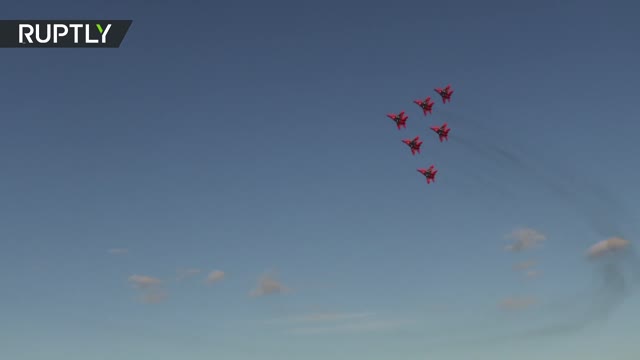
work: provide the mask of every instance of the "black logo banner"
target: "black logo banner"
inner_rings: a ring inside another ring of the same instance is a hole
[[[119,48],[127,33],[133,21],[129,20],[0,20],[0,48]]]

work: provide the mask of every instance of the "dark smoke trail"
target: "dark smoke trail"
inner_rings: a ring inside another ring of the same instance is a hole
[[[523,179],[545,188],[556,198],[566,203],[582,218],[598,236],[605,238],[616,236],[624,238],[622,222],[629,217],[627,208],[604,186],[593,182],[587,177],[567,174],[569,168],[568,164],[564,164],[561,170],[538,166],[529,161],[525,161],[524,157],[497,144],[477,141],[484,138],[494,139],[490,134],[494,133],[477,121],[473,122],[457,117],[464,126],[485,130],[485,134],[468,137],[455,133],[455,120],[448,118],[448,122],[453,129],[450,137],[454,142],[465,147],[472,152],[483,157],[496,165]],[[574,310],[578,304],[587,304],[586,311],[566,317],[566,309],[553,309],[554,318],[564,319],[549,325],[527,331],[506,336],[490,338],[477,338],[473,343],[487,345],[493,343],[501,343],[507,340],[517,341],[562,334],[566,335],[578,332],[592,325],[604,323],[609,317],[640,284],[640,258],[631,250],[624,254],[608,258],[594,264],[596,277],[600,284],[586,301],[581,295],[570,307]]]
[[[640,283],[638,275],[640,271],[640,262],[632,248],[626,252],[615,254],[611,257],[599,259],[603,262],[596,264],[596,278],[600,283],[593,294],[588,295],[591,299],[585,310],[572,316],[564,316],[563,320],[556,321],[552,324],[516,333],[500,336],[477,336],[464,338],[452,339],[440,344],[444,346],[459,346],[463,345],[470,346],[499,346],[508,341],[513,342],[528,341],[561,335],[565,336],[575,334],[593,325],[604,325],[610,316],[625,300]],[[564,314],[572,308],[576,308],[579,304],[577,297],[571,304],[567,304],[562,308],[555,309],[554,318],[559,318],[558,313]],[[547,306],[556,308],[553,303]],[[627,276],[630,270],[632,277]]]
[[[593,325],[604,325],[610,316],[637,288],[640,284],[640,260],[632,246],[621,251],[605,254],[593,259],[595,268],[596,279],[599,283],[594,292],[575,297],[571,303],[560,307],[553,303],[547,305],[552,311],[553,317],[562,319],[551,324],[525,331],[503,336],[480,336],[463,342],[470,345],[489,346],[502,344],[506,341],[524,341],[560,335],[566,336],[577,333]],[[566,316],[566,313],[583,303],[582,297],[589,297],[585,311],[577,313],[573,316]],[[455,344],[460,345],[459,341]]]
[[[452,132],[450,137],[453,142],[463,146],[477,155],[483,156],[492,163],[528,182],[533,186],[543,186],[554,197],[562,200],[581,216],[596,234],[602,237],[619,236],[623,238],[624,234],[620,223],[621,219],[628,218],[625,207],[618,201],[602,186],[589,182],[587,177],[567,176],[568,164],[563,165],[564,171],[557,169],[552,169],[535,165],[525,160],[523,156],[494,142],[483,142],[476,139],[487,138],[483,136],[468,137],[462,134]],[[478,128],[489,129],[487,133],[495,133],[478,121],[474,122],[462,120],[466,126],[473,124]],[[564,176],[565,182],[561,181]]]
[[[638,274],[640,267],[640,262],[634,250],[629,248],[625,253],[614,254],[610,258],[600,259],[604,262],[597,265],[596,273],[601,283],[594,297],[590,307],[576,319],[562,322],[510,336],[510,340],[525,340],[540,337],[546,337],[556,335],[565,335],[581,331],[594,324],[604,324],[609,317],[625,300],[633,291],[639,283]]]

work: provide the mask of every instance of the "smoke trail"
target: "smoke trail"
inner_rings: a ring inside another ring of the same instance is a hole
[[[595,198],[596,207],[588,203],[589,199],[579,194],[579,189],[576,185],[568,186],[564,184],[556,178],[555,180],[545,171],[526,162],[518,155],[496,145],[487,145],[462,136],[450,136],[453,141],[466,147],[475,153],[489,158],[492,164],[498,166],[525,181],[531,186],[542,186],[555,198],[563,201],[582,217],[595,233],[601,237],[616,236],[624,236],[618,224],[612,220],[611,213],[612,209],[620,209],[619,204],[612,199],[605,196],[603,191],[594,187],[586,192]]]
[[[564,169],[560,170],[536,165],[514,151],[509,150],[493,141],[489,143],[477,140],[485,138],[495,139],[490,134],[494,132],[479,122],[463,121],[465,126],[473,126],[478,129],[489,130],[487,135],[477,135],[471,138],[453,131],[450,137],[456,144],[463,146],[475,154],[483,156],[492,163],[534,185],[543,186],[553,197],[566,203],[584,220],[594,233],[601,237],[608,238],[612,236],[624,237],[622,222],[629,218],[627,208],[603,185],[592,182],[587,177],[567,174],[569,166],[564,163]],[[506,336],[491,338],[478,338],[472,343],[488,345],[494,342],[501,343],[507,340],[515,341],[555,335],[575,333],[595,324],[603,324],[634,290],[640,282],[640,260],[632,248],[627,253],[609,257],[593,264],[595,268],[595,277],[599,284],[588,297],[578,296],[571,307],[575,309],[578,304],[587,304],[586,311],[580,312],[575,316],[554,316],[554,318],[565,318],[549,325]],[[551,304],[554,313],[565,315],[566,309],[557,309]],[[448,122],[454,121],[449,118]]]
[[[589,182],[587,177],[570,176],[567,172],[569,165],[564,163],[564,171],[547,167],[537,166],[530,162],[525,160],[523,156],[493,141],[489,142],[477,141],[487,136],[480,136],[468,137],[462,134],[452,132],[450,137],[453,142],[463,146],[475,154],[483,156],[493,164],[498,166],[534,186],[543,186],[555,198],[562,200],[584,219],[594,232],[599,236],[604,237],[617,236],[624,237],[620,220],[628,218],[626,208],[603,186]],[[463,121],[466,126],[472,124],[491,133],[497,133],[486,126],[482,126],[480,122]],[[464,118],[457,115],[458,120]],[[493,136],[488,137],[493,140]]]
[[[632,294],[639,282],[640,262],[633,248],[629,248],[627,252],[615,254],[605,259],[600,259],[602,263],[596,265],[596,276],[600,284],[592,298],[592,302],[585,313],[580,314],[577,318],[567,320],[543,327],[510,336],[509,340],[526,340],[539,337],[545,337],[557,335],[566,335],[584,330],[589,326],[598,324],[603,325],[614,311]]]
[[[573,297],[571,301],[564,302],[564,306],[558,308],[557,303],[551,303],[544,307],[553,310],[550,314],[554,319],[561,318],[549,324],[541,326],[528,330],[497,336],[490,335],[460,336],[459,331],[457,340],[450,337],[445,341],[434,345],[449,346],[499,346],[507,342],[521,342],[547,338],[560,335],[565,336],[578,333],[594,325],[604,326],[611,315],[633,292],[640,283],[640,260],[633,248],[629,247],[626,251],[609,254],[595,259],[595,279],[598,283],[596,288],[592,291]],[[566,315],[571,309],[575,309],[584,301],[583,297],[587,297],[589,301],[584,309],[574,314]]]

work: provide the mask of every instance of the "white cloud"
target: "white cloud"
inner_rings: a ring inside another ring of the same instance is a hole
[[[131,275],[133,276],[129,277],[129,282],[135,287],[141,289],[149,288],[155,286],[159,285],[163,282],[161,280],[156,278],[144,275]]]
[[[159,303],[163,301],[167,298],[167,293],[161,288],[162,280],[150,276],[142,275],[132,275],[129,279],[129,281],[132,285],[139,293],[139,299],[142,303],[149,304],[154,304]]]
[[[225,276],[225,272],[218,270],[214,270],[209,273],[207,277],[206,282],[209,284],[213,284],[223,280]]]
[[[626,249],[630,244],[630,242],[624,239],[616,237],[614,237],[599,242],[590,247],[587,252],[588,256],[593,259],[597,258]]]
[[[527,228],[515,230],[513,232],[505,236],[507,239],[512,240],[511,244],[505,247],[506,251],[516,252],[520,252],[537,246],[546,240],[546,236],[535,230]]]
[[[267,274],[263,274],[259,279],[257,288],[252,291],[250,295],[254,297],[259,297],[269,295],[285,293],[291,290],[285,287],[282,283],[275,279],[273,275]]]

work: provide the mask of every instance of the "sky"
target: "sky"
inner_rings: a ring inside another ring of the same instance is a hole
[[[640,171],[637,166],[639,58],[637,3],[593,1],[347,1],[200,2],[63,1],[17,1],[3,7],[2,19],[133,19],[133,24],[119,49],[2,49],[0,101],[0,358],[16,360],[207,359],[241,360],[534,359],[637,359],[640,354],[635,335],[640,308],[634,280],[633,244],[637,236]],[[590,259],[585,254],[591,246],[613,236],[631,241],[625,250]],[[452,128],[449,142],[440,143],[428,128],[446,122]],[[455,91],[451,102],[443,105],[433,89],[450,83]],[[435,183],[428,185],[416,169],[434,164],[439,170]],[[413,157],[401,139],[422,136],[422,153]],[[437,104],[426,118],[412,101],[430,96]],[[399,131],[385,114],[407,111],[407,129]]]

